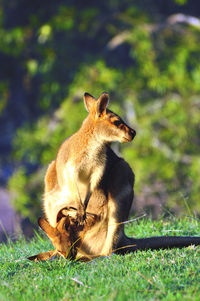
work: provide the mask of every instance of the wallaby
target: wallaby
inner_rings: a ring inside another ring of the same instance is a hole
[[[87,222],[84,226],[78,224],[76,220],[73,217],[69,216],[64,208],[59,214],[59,219],[56,227],[52,227],[46,219],[42,218],[38,218],[38,223],[40,227],[47,235],[50,239],[55,249],[48,251],[32,256],[28,257],[29,260],[34,261],[42,261],[51,258],[55,256],[61,256],[67,259],[72,260],[77,259],[75,260],[81,259],[81,261],[88,261],[99,256],[90,256],[87,254],[83,254],[83,251],[81,257],[76,258],[78,248],[80,247],[83,238],[86,231],[92,227],[97,220],[98,217],[92,214],[87,217]]]
[[[113,252],[123,254],[127,252],[133,252],[137,250],[166,248],[179,247],[185,247],[192,244],[196,245],[200,245],[200,237],[156,237],[136,239],[127,237],[124,232],[124,223],[128,218],[133,199],[134,174],[126,161],[115,154],[110,146],[110,142],[118,141],[122,143],[132,141],[135,136],[136,132],[132,129],[117,115],[107,109],[109,99],[107,93],[103,93],[97,100],[89,94],[85,92],[84,99],[85,107],[89,113],[78,132],[73,135],[62,144],[59,150],[55,161],[51,163],[47,171],[45,179],[44,209],[47,220],[51,227],[56,228],[62,218],[69,215],[69,219],[73,218],[78,222],[72,225],[77,228],[77,234],[79,238],[79,243],[76,249],[76,258],[85,258],[85,254],[91,258],[110,255]],[[63,249],[65,254],[66,245],[72,244],[77,240],[77,235],[69,242],[66,234],[66,240],[62,240],[59,248]],[[87,225],[86,216],[90,216],[93,222]],[[72,231],[68,227],[65,232]]]
[[[62,256],[66,258],[74,259],[76,256],[76,250],[77,246],[79,243],[77,228],[75,225],[76,223],[74,219],[70,218],[67,216],[63,216],[58,222],[56,227],[52,227],[44,218],[39,218],[38,221],[40,228],[44,230],[50,239],[52,243],[55,248],[55,250],[48,251],[34,256],[29,257],[28,259],[31,260],[39,261],[48,259],[56,255],[58,255]]]

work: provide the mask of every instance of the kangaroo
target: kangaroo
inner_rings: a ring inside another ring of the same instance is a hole
[[[28,257],[29,260],[35,261],[39,261],[48,259],[56,255],[58,255],[62,256],[66,258],[75,259],[76,255],[76,249],[79,243],[79,239],[77,229],[77,227],[75,227],[75,220],[71,218],[68,217],[70,216],[65,216],[60,219],[56,227],[52,227],[48,222],[48,221],[43,218],[39,218],[38,221],[40,228],[44,230],[55,248],[55,250],[48,251],[34,256]]]
[[[42,218],[38,218],[38,223],[40,227],[47,235],[50,239],[55,249],[48,251],[32,256],[28,257],[29,260],[34,261],[42,261],[51,258],[55,256],[60,256],[70,260],[75,260],[88,261],[99,256],[90,256],[87,254],[82,254],[81,258],[76,258],[77,250],[80,246],[85,233],[89,229],[93,226],[98,217],[94,215],[90,215],[87,218],[87,222],[85,226],[78,224],[76,220],[72,217],[67,214],[69,213],[64,210],[59,214],[59,219],[56,227],[52,227],[46,219]]]
[[[200,245],[200,237],[156,237],[136,239],[127,237],[124,232],[124,223],[128,218],[134,195],[134,173],[126,161],[115,154],[111,148],[110,143],[116,141],[123,143],[130,142],[134,139],[136,132],[125,123],[118,115],[107,109],[109,98],[107,93],[103,93],[97,100],[89,94],[85,92],[84,97],[84,104],[89,114],[84,121],[79,131],[63,142],[59,150],[56,159],[49,166],[45,178],[44,209],[48,224],[54,228],[58,227],[60,220],[67,217],[76,221],[73,225],[77,234],[73,237],[68,234],[64,240],[59,238],[58,231],[56,235],[60,243],[59,248],[66,253],[66,246],[75,242],[78,236],[79,242],[75,248],[76,258],[85,258],[85,254],[90,258],[94,258],[100,256],[108,256],[114,252],[122,254],[139,250],[180,247],[179,248],[188,246],[192,244],[196,245]],[[87,226],[87,220],[89,216],[92,221]],[[69,227],[63,231],[72,232]],[[52,241],[56,248],[56,244]]]

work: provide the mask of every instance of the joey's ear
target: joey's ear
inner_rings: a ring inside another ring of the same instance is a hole
[[[28,257],[29,260],[32,261],[36,261],[34,262],[41,261],[49,259],[58,254],[57,250],[51,250],[53,251],[49,251],[41,253],[40,253],[36,255]]]
[[[84,95],[84,101],[85,107],[88,112],[91,112],[92,108],[94,108],[94,104],[96,103],[96,100],[93,96],[86,92]]]
[[[98,97],[96,111],[98,115],[99,116],[100,116],[107,111],[106,110],[106,109],[108,105],[109,101],[109,97],[108,93],[104,92],[104,94],[103,92],[99,98]]]
[[[61,232],[66,231],[70,224],[70,221],[69,216],[66,216],[62,217],[58,223],[57,227],[56,228]]]
[[[57,233],[57,232],[56,228],[53,228],[46,219],[42,218],[39,218],[38,221],[38,223],[41,229],[47,234],[50,239],[55,237]]]

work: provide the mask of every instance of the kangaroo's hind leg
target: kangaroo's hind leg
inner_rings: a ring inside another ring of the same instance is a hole
[[[108,222],[107,235],[105,243],[103,250],[103,255],[109,255],[118,247],[119,243],[118,243],[120,239],[124,232],[124,226],[122,223],[128,219],[129,214],[133,199],[133,193],[134,175],[128,164],[124,160],[120,160],[112,169],[110,176],[110,180],[108,183]]]

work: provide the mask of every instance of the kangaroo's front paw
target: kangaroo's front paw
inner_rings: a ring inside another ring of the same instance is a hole
[[[86,212],[77,212],[76,217],[76,221],[77,225],[83,225],[84,223],[85,221],[86,223]]]

